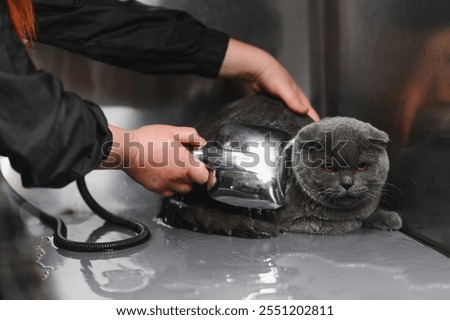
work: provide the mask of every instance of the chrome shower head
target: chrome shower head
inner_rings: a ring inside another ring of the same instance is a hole
[[[214,179],[209,185],[208,190],[211,197],[218,201],[241,207],[264,209],[277,209],[285,204],[286,190],[290,172],[292,137],[283,131],[266,127],[234,124],[227,124],[220,128],[214,141],[210,141],[201,149],[194,151],[194,155],[206,164],[208,168],[215,170]]]

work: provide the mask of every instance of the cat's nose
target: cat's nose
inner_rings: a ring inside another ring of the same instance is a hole
[[[341,186],[345,188],[347,190],[348,190],[354,185],[351,183],[341,183]]]
[[[348,190],[353,186],[353,182],[351,177],[347,176],[343,176],[345,177],[342,177],[341,182],[341,186],[347,190]]]

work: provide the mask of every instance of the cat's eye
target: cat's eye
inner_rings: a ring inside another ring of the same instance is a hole
[[[323,165],[323,167],[324,171],[329,172],[329,173],[334,172],[336,171],[334,167],[330,164],[327,164]]]
[[[357,171],[363,171],[367,169],[367,163],[365,162],[361,162],[356,168]]]

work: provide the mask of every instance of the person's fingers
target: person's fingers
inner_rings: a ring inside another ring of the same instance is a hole
[[[204,184],[208,181],[209,173],[204,164],[198,160],[194,159],[198,164],[199,165],[191,165],[189,168],[188,173],[188,177],[194,182],[198,184]],[[193,155],[192,158],[194,158]]]
[[[280,99],[294,112],[300,114],[307,114],[311,105],[309,101],[300,88],[285,69],[280,64],[274,60],[274,67],[272,67],[272,72],[266,70],[260,77],[253,88],[262,89],[267,92]],[[272,80],[276,78],[276,82]]]
[[[318,121],[320,118],[311,103],[302,90],[292,78],[288,74],[287,76],[288,78],[287,83],[280,83],[278,87],[275,90],[275,95],[285,102],[286,105],[293,111],[300,114],[306,114],[311,117],[314,121]]]
[[[175,139],[179,141],[181,143],[185,145],[195,146],[199,146],[200,147],[206,144],[206,140],[201,137],[198,133],[196,129],[191,127],[175,127]]]
[[[166,198],[169,198],[173,196],[174,194],[174,192],[172,191],[163,191],[165,192],[161,192],[160,195]]]
[[[192,184],[184,183],[180,184],[179,184],[173,187],[173,191],[177,192],[178,193],[184,194],[189,193],[192,189]]]
[[[209,173],[207,184],[207,189],[209,190],[213,188],[216,182],[216,178],[215,174],[216,174],[215,170],[210,170]]]
[[[319,121],[320,119],[320,118],[318,114],[314,108],[310,108],[307,114],[308,114],[309,117],[315,121]]]
[[[306,108],[311,109],[313,108],[310,101],[304,93],[302,89],[292,80],[292,86],[293,90],[300,101]]]
[[[283,87],[283,88],[280,93],[280,97],[292,111],[297,112],[295,113],[305,114],[308,112],[308,108],[302,100],[301,98],[292,88],[288,87]]]
[[[208,177],[208,171],[205,166],[204,163],[197,159],[193,154],[180,144],[179,143],[178,156],[175,152],[174,165],[179,167],[179,169],[183,169],[183,171],[178,171],[181,173],[176,177],[176,181],[180,183],[190,183],[194,182],[199,184],[203,184],[207,181]]]
[[[290,109],[296,113],[301,114],[306,114],[310,117],[315,121],[321,120],[318,114],[311,104],[308,98],[304,94],[300,88],[296,85],[298,91],[295,94],[293,90],[286,90],[282,88],[278,89],[279,90],[275,89],[272,95],[277,97],[283,101],[288,107]],[[255,92],[259,92],[264,91],[259,83],[253,83],[252,88]]]
[[[294,88],[303,104],[304,105],[308,108],[308,110],[307,115],[313,119],[315,121],[321,120],[318,114],[310,102],[310,101],[306,96],[299,86],[296,84],[293,85],[295,86]]]

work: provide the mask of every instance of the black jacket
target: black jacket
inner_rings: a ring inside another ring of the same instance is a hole
[[[12,167],[20,173],[24,187],[61,187],[96,168],[108,153],[107,149],[112,138],[105,117],[97,105],[65,90],[57,79],[44,71],[36,70],[20,40],[16,34],[10,20],[5,0],[0,0],[0,155],[9,157]],[[60,47],[104,62],[150,74],[196,74],[208,77],[216,77],[224,57],[229,39],[227,35],[207,28],[184,12],[146,6],[135,1],[101,0],[35,0],[38,41]]]

